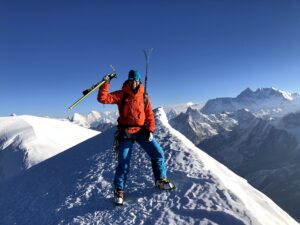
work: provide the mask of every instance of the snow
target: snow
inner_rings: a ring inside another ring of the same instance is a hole
[[[76,124],[85,128],[95,129],[97,130],[98,126],[106,123],[107,124],[117,124],[118,112],[112,112],[108,111],[100,112],[93,110],[91,112],[86,115],[82,115],[78,113],[74,113],[72,117],[71,115],[68,119],[75,124]],[[191,102],[188,102],[183,104],[179,104],[172,106],[166,107],[166,111],[169,119],[173,118],[179,114],[183,112],[186,112],[189,108],[194,109],[200,110],[203,106],[203,104],[199,104]]]
[[[259,218],[259,223],[264,224],[281,224],[281,218],[271,221],[273,216],[273,212],[264,211],[271,206],[277,210],[281,210],[276,204],[272,202],[269,198],[250,186],[243,178],[239,177],[232,172],[223,165],[219,163],[212,158],[204,152],[199,150],[196,146],[183,135],[179,132],[173,129],[168,123],[167,118],[164,113],[160,110],[160,115],[162,123],[171,131],[171,133],[183,141],[184,144],[194,151],[205,164],[204,168],[208,171],[212,170],[215,175],[225,187],[235,193],[239,197],[246,209],[249,214]],[[256,201],[256,199],[261,199],[261,201]]]
[[[9,177],[14,176],[23,170],[27,169],[40,162],[76,145],[81,142],[100,133],[98,132],[82,128],[69,122],[46,118],[24,115],[22,116],[4,117],[0,117],[0,161],[1,165],[0,172],[0,181]],[[18,160],[15,159],[18,154]]]
[[[242,109],[231,113],[217,114],[202,114],[194,110],[190,110],[169,121],[172,127],[176,129],[186,136],[197,146],[241,176],[248,180],[250,184],[263,192],[271,198],[292,216],[298,220],[300,217],[300,196],[297,190],[300,184],[299,176],[300,172],[299,160],[300,152],[300,114],[297,110],[285,116],[288,111],[274,105],[274,109],[262,109],[254,113],[249,109]],[[245,90],[246,94],[251,90]],[[284,118],[278,115],[285,115]],[[265,105],[270,105],[267,101]],[[277,115],[273,118],[271,115]],[[295,110],[296,108],[288,108]]]
[[[93,110],[85,116],[78,113],[74,113],[74,114],[69,120],[75,124],[76,124],[85,128],[89,128],[94,129],[98,127],[100,125],[98,124],[108,123],[115,124],[117,120],[118,116],[118,113],[116,112],[98,112],[94,110]]]
[[[71,118],[71,122],[73,122],[73,123],[85,128],[90,128],[90,124],[88,123],[87,118],[82,115],[78,113],[74,113],[73,117]]]
[[[233,112],[240,109],[247,108],[258,116],[263,117],[267,114],[272,117],[279,117],[294,111],[296,110],[300,110],[300,102],[299,93],[292,93],[285,91],[279,90],[273,87],[271,88],[258,88],[255,92],[248,88],[243,91],[235,98],[225,97],[227,98],[218,98],[209,100],[202,109],[202,112],[209,114],[216,113],[229,112]]]
[[[168,106],[164,107],[164,109],[167,115],[168,119],[171,119],[175,117],[181,113],[185,113],[189,108],[192,109],[200,110],[203,106],[204,105],[200,103],[186,102],[188,103],[179,104],[171,106]]]
[[[0,185],[0,224],[158,224],[226,224],[279,225],[286,224],[290,225],[297,224],[294,220],[267,197],[252,187],[248,183],[199,149],[180,133],[170,126],[164,112],[161,108],[156,111],[157,129],[155,135],[165,150],[165,154],[169,177],[177,186],[176,190],[169,192],[160,191],[153,187],[151,164],[144,152],[137,145],[133,152],[130,174],[125,192],[126,201],[123,207],[117,207],[113,205],[112,181],[114,173],[115,162],[111,148],[113,129],[93,137],[35,166],[16,177]]]

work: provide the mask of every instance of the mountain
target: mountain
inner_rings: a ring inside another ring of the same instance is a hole
[[[69,117],[68,119],[75,124],[76,124],[85,128],[88,128],[93,129],[99,131],[104,131],[109,128],[111,128],[117,124],[118,112],[98,112],[94,110],[92,111],[86,115],[82,115],[78,113],[74,113],[73,116]],[[188,108],[190,108],[200,110],[203,106],[203,104],[200,104],[189,102],[188,103],[165,107],[164,108],[168,118],[170,119],[175,117],[181,113],[186,112]]]
[[[197,109],[188,108],[188,110],[184,113],[182,113],[170,120],[171,126],[178,130],[192,141],[196,145],[202,141],[212,137],[227,130],[231,130],[231,128],[237,124],[237,120],[231,117],[229,113],[225,113],[215,114],[208,115],[203,113]]]
[[[81,142],[98,134],[99,132],[94,131],[82,128],[69,122],[46,118],[25,115],[23,116],[0,117],[0,182],[8,178],[15,176],[24,170],[29,168]]]
[[[299,131],[300,125],[300,112],[294,112],[296,113],[292,113],[288,114],[282,118],[279,122],[278,126],[284,129],[286,129],[292,133],[293,133],[298,137],[300,136],[298,132],[294,133],[296,132],[294,131]]]
[[[165,155],[169,171],[169,177],[177,184],[177,189],[171,192],[164,192],[154,188],[151,173],[151,163],[143,151],[137,145],[134,150],[132,158],[132,166],[126,190],[126,202],[123,207],[113,207],[112,182],[115,164],[111,148],[113,129],[108,130],[69,149],[35,166],[16,177],[0,185],[0,224],[121,224],[220,224],[224,225],[241,224],[263,225],[286,224],[292,225],[297,223],[267,197],[252,187],[242,178],[236,175],[195,146],[181,134],[168,125],[166,114],[159,108],[155,113],[157,126],[156,137],[165,150]]]
[[[236,98],[241,104],[241,99],[256,102],[256,107],[265,107],[260,110],[259,108],[247,107],[249,109],[239,109],[231,108],[228,112],[208,114],[204,114],[202,109],[201,111],[189,109],[186,113],[181,114],[171,120],[170,123],[173,127],[181,132],[200,148],[235,172],[249,181],[249,183],[267,195],[291,215],[295,218],[300,218],[300,196],[296,190],[300,185],[299,176],[300,178],[300,149],[299,145],[300,135],[300,112],[288,113],[289,110],[298,109],[293,106],[298,100],[297,95],[278,91],[274,89],[260,89],[255,92],[247,89]],[[271,110],[271,106],[281,110],[275,113],[275,110]],[[257,103],[264,100],[264,105]],[[275,114],[277,118],[270,120]],[[258,114],[264,110],[265,114]],[[289,105],[280,104],[284,102]],[[267,110],[269,106],[269,113]]]
[[[85,116],[78,113],[74,113],[74,115],[68,119],[73,123],[76,124],[85,128],[90,128],[95,130],[102,131],[101,132],[110,127],[115,126],[118,117],[118,113],[116,112],[102,112],[92,111]]]
[[[212,114],[228,112],[232,112],[236,111],[240,109],[246,108],[261,117],[267,114],[267,115],[271,117],[273,116],[277,117],[300,109],[300,93],[291,93],[283,91],[273,88],[260,88],[253,92],[249,87],[242,92],[235,98],[225,97],[227,98],[218,98],[207,101],[207,102],[201,111],[206,114]]]
[[[185,113],[188,109],[189,108],[199,110],[203,107],[203,104],[188,102],[189,103],[175,105],[171,106],[163,106],[165,113],[166,111],[167,117],[169,120],[172,119],[177,116],[181,113]]]
[[[298,146],[297,138],[290,133],[283,129],[278,129],[266,121],[253,116],[253,119],[239,120],[238,125],[230,131],[220,134],[209,139],[205,140],[198,145],[216,159],[228,167],[241,176],[247,179],[249,183],[269,196],[280,206],[296,218],[300,218],[300,195],[295,191],[295,187],[300,185],[299,177],[300,173],[299,158],[300,160],[300,150]]]

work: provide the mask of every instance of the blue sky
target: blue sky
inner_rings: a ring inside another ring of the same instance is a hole
[[[12,113],[57,116],[67,116],[75,112],[86,113],[92,110],[116,110],[116,107],[99,105],[96,100],[96,93],[83,102],[70,113],[66,109],[80,97],[83,90],[100,81],[105,74],[111,71],[109,65],[113,64],[118,72],[118,79],[112,81],[111,91],[119,89],[126,78],[129,70],[135,68],[145,73],[145,63],[143,49],[154,48],[150,61],[148,88],[153,106],[169,105],[186,102],[202,102],[215,97],[234,97],[246,88],[273,87],[292,92],[300,92],[300,0],[180,0],[150,1],[140,0],[80,1],[76,0],[70,1],[42,1],[0,0],[0,116],[5,116]]]

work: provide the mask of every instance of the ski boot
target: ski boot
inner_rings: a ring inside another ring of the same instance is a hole
[[[162,178],[158,180],[157,180],[155,184],[156,187],[162,190],[166,190],[170,191],[176,188],[174,184],[170,182],[171,181],[166,178]]]
[[[115,201],[115,205],[119,206],[122,205],[123,205],[124,199],[124,191],[121,189],[117,188],[114,192]]]

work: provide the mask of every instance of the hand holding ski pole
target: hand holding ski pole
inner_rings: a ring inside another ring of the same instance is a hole
[[[111,65],[110,64],[111,69],[112,67],[113,73],[105,75],[102,80],[103,81],[108,82],[106,83],[110,83],[110,82],[112,79],[117,77],[116,71],[114,67]]]
[[[99,89],[100,86],[106,82],[110,82],[110,80],[117,77],[116,71],[114,67],[111,65],[110,65],[113,70],[113,73],[108,74],[103,77],[102,81],[94,85],[90,88],[85,90],[81,93],[84,95],[80,98],[67,109],[71,110],[92,93],[96,90]]]
[[[106,83],[110,83],[111,79],[116,78],[116,74],[107,74],[109,75],[105,75],[102,80],[103,81],[108,82]]]

